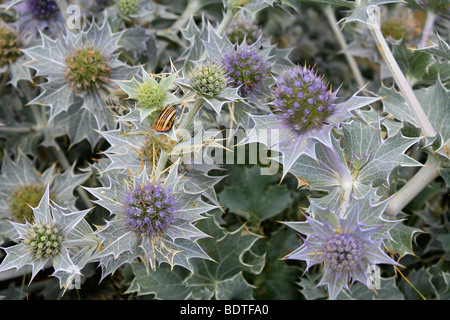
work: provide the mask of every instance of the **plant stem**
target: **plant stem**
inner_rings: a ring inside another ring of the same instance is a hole
[[[339,209],[338,216],[342,218],[344,217],[351,198],[351,196],[353,189],[353,178],[348,169],[339,156],[336,151],[328,147],[323,146],[326,155],[328,159],[333,166],[333,167],[337,172],[339,176],[338,177],[342,191],[341,201]]]
[[[407,103],[411,111],[415,117],[424,135],[429,136],[434,136],[436,133],[433,127],[408,82],[393,55],[379,27],[380,26],[373,26],[371,30],[379,51],[387,65],[399,89],[401,94]]]
[[[123,21],[124,23],[124,19],[121,17],[120,17],[118,22],[114,28],[112,32],[115,33],[116,33],[120,31],[120,27],[122,23]]]
[[[423,30],[421,39],[418,45],[418,48],[422,48],[426,46],[433,27],[436,19],[436,15],[433,11],[429,10],[427,10],[427,14],[425,24]]]
[[[25,281],[27,276],[27,273],[24,273],[22,280],[21,288],[20,289],[19,300],[22,300],[23,290],[25,285]]]
[[[234,8],[230,8],[232,9],[228,9],[220,24],[217,29],[217,33],[220,35],[223,35],[225,31],[225,30],[231,22],[236,12],[236,9]]]
[[[173,32],[173,31],[178,32],[183,27],[184,27],[193,14],[194,14],[200,10],[202,6],[197,0],[193,0],[195,1],[189,1],[189,2],[179,19],[176,20],[173,25],[165,31],[169,34]],[[167,42],[163,42],[157,53],[158,57],[157,59],[159,60],[160,55],[164,53],[166,48],[167,48],[168,44]]]
[[[338,25],[334,12],[331,6],[327,6],[324,11],[325,14],[328,20],[345,56],[355,78],[358,86],[360,88],[364,87],[365,85],[363,77],[354,57],[347,52],[346,53],[347,44],[342,32]]]
[[[203,98],[197,98],[193,106],[185,116],[180,124],[178,128],[178,130],[187,130],[192,121],[202,106],[204,102]]]
[[[37,131],[41,131],[44,127],[38,126],[20,127],[14,127],[0,126],[0,132],[9,133],[32,133]]]
[[[65,155],[58,145],[57,147],[53,147],[52,149],[59,162],[65,171],[70,170],[71,166]],[[87,208],[91,208],[91,203],[86,191],[80,187],[77,187],[77,191]]]
[[[424,166],[393,196],[386,207],[385,214],[394,217],[412,200],[430,183],[439,176],[439,162],[434,154],[429,154],[426,162]]]

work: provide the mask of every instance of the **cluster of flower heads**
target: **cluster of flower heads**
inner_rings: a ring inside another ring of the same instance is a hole
[[[239,87],[239,95],[246,97],[252,93],[256,92],[260,87],[267,74],[267,68],[264,59],[261,57],[256,49],[251,49],[243,47],[224,55],[222,62],[226,69],[229,80],[229,85],[235,87]]]
[[[42,20],[51,20],[55,18],[59,11],[58,5],[57,4],[55,0],[27,0],[26,4],[29,11],[33,16],[35,19]]]
[[[313,127],[319,128],[328,116],[333,113],[335,106],[333,102],[335,99],[332,93],[327,87],[322,78],[318,77],[310,68],[298,66],[287,70],[276,79],[276,84],[273,89],[273,94],[274,100],[272,103],[275,108],[274,111],[283,122],[291,129],[300,134],[308,130]]]
[[[175,222],[175,216],[177,209],[176,199],[172,194],[171,190],[163,187],[161,183],[148,183],[136,186],[126,194],[124,201],[124,209],[125,221],[131,230],[139,234],[143,234],[152,237],[159,235]]]

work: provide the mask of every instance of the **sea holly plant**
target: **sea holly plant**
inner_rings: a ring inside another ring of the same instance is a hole
[[[306,270],[317,264],[324,264],[324,274],[318,285],[327,285],[330,299],[335,299],[341,290],[356,281],[366,284],[368,280],[367,268],[381,263],[394,265],[398,264],[382,250],[382,239],[387,236],[378,234],[387,232],[383,227],[387,224],[392,223],[374,215],[380,214],[378,210],[360,205],[360,201],[352,198],[352,203],[348,208],[343,218],[339,218],[335,213],[330,212],[328,208],[322,208],[311,204],[306,222],[296,223],[285,222],[289,226],[307,235],[302,246],[285,257],[285,259],[297,259],[306,261],[307,265]]]
[[[71,275],[80,275],[81,268],[74,263],[71,258],[71,250],[79,246],[95,248],[97,244],[95,237],[87,235],[85,239],[79,239],[72,241],[71,233],[79,232],[78,225],[82,224],[83,219],[90,210],[76,211],[70,211],[54,204],[50,204],[50,192],[47,186],[37,207],[33,208],[33,218],[32,222],[19,223],[11,222],[18,234],[18,244],[12,246],[5,249],[7,255],[0,266],[1,271],[12,269],[18,269],[28,265],[32,266],[32,272],[31,281],[36,275],[40,271],[45,267],[47,263],[51,263],[54,269],[54,275],[64,273]],[[60,283],[61,287],[66,287],[70,284],[62,281]],[[64,279],[70,279],[70,276]]]
[[[272,88],[272,111],[264,115],[251,115],[255,125],[246,138],[245,143],[262,142],[275,151],[281,153],[281,159],[285,175],[302,153],[315,158],[314,149],[315,143],[321,143],[328,147],[332,147],[331,135],[332,129],[353,116],[351,112],[378,100],[378,97],[366,97],[355,94],[346,101],[337,104],[337,92],[332,92],[318,75],[312,70],[307,67],[296,66],[285,70],[276,80],[276,84]],[[258,134],[261,129],[267,131],[267,136]]]
[[[441,1],[347,0],[295,1],[250,0],[118,1],[13,0],[1,4],[0,33],[0,198],[2,248],[0,258],[1,299],[213,299],[217,300],[332,299],[448,299],[449,218],[447,201],[450,172],[449,151],[449,105],[450,53],[445,28],[447,8]]]
[[[68,111],[70,106],[77,104],[77,99],[81,99],[81,106],[78,106],[79,113],[87,113],[94,119],[96,123],[88,122],[92,127],[87,129],[91,132],[85,132],[83,136],[79,134],[72,137],[75,143],[86,137],[92,145],[99,139],[91,131],[105,127],[114,128],[113,112],[107,103],[107,99],[115,99],[110,95],[114,93],[114,81],[128,78],[133,69],[119,60],[117,51],[120,47],[118,45],[122,32],[113,33],[106,17],[102,24],[92,22],[86,31],[74,34],[68,28],[60,39],[55,40],[45,35],[41,34],[43,44],[23,50],[32,60],[29,66],[36,70],[36,75],[45,77],[48,81],[41,85],[42,93],[30,102],[30,104],[38,104],[50,107],[50,120],[59,114]]]
[[[12,239],[16,236],[15,230],[8,220],[20,223],[30,222],[31,224],[34,220],[32,207],[36,207],[40,202],[48,185],[49,193],[49,198],[56,203],[72,210],[76,210],[74,191],[75,187],[85,181],[89,177],[89,173],[75,174],[73,168],[63,173],[56,172],[56,168],[52,166],[41,174],[35,168],[35,164],[25,155],[19,151],[16,161],[11,160],[8,154],[5,154],[2,163],[1,172],[0,176],[2,181],[0,188],[0,206],[3,220],[0,223],[2,237]]]
[[[102,242],[102,247],[92,257],[93,261],[99,261],[103,269],[103,276],[113,272],[123,263],[131,263],[136,257],[141,257],[142,263],[154,269],[161,263],[167,263],[172,266],[179,265],[191,270],[189,259],[196,258],[210,259],[203,249],[195,242],[199,239],[208,236],[193,225],[194,222],[202,218],[201,214],[210,210],[215,207],[200,200],[198,194],[191,194],[184,191],[184,182],[178,175],[177,164],[174,164],[167,176],[160,180],[158,175],[148,176],[145,169],[131,181],[110,179],[111,186],[87,190],[100,199],[96,202],[107,209],[115,217],[98,229],[97,234]]]

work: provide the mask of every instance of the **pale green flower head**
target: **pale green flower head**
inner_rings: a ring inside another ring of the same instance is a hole
[[[49,187],[49,198],[60,205],[75,211],[75,203],[76,199],[73,193],[75,188],[89,177],[89,173],[75,174],[72,168],[63,173],[57,172],[54,165],[40,174],[36,169],[33,161],[29,159],[26,155],[19,151],[14,162],[6,153],[2,162],[0,180],[0,216],[3,220],[0,221],[0,236],[11,239],[16,236],[15,230],[6,219],[21,223],[29,222],[30,223],[34,222],[33,210],[30,207],[36,207],[44,194],[47,184]]]
[[[90,227],[86,228],[87,222],[83,219],[91,209],[80,211],[71,211],[58,206],[54,203],[50,204],[49,191],[48,185],[37,207],[33,208],[33,222],[20,223],[10,222],[18,234],[17,240],[18,244],[5,248],[6,256],[0,266],[0,272],[12,269],[19,269],[27,265],[32,266],[32,273],[30,283],[38,272],[50,263],[53,267],[55,271],[52,275],[60,279],[60,286],[66,288],[70,283],[74,276],[81,276],[80,270],[89,259],[83,259],[81,263],[73,260],[74,255],[80,252],[87,253],[86,258],[90,255],[97,245],[97,241]]]
[[[177,75],[177,71],[168,75],[150,75],[141,65],[140,73],[136,73],[131,80],[120,81],[116,81],[120,88],[128,94],[128,99],[132,99],[136,101],[136,107],[140,112],[140,121],[142,122],[146,119],[152,123],[157,114],[164,106],[178,102],[179,99],[172,93],[173,83]],[[159,81],[155,80],[160,77]]]

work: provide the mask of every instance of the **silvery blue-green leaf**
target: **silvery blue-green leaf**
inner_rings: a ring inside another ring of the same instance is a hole
[[[181,30],[182,34],[189,40],[190,44],[181,55],[178,59],[182,64],[184,70],[193,65],[193,61],[201,60],[205,50],[203,42],[208,40],[208,30],[207,24],[203,16],[201,29],[197,26],[193,18],[191,17],[186,28]]]
[[[408,281],[402,278],[399,283],[399,287],[403,292],[407,300],[421,300],[423,296],[428,299],[432,298],[436,299],[436,290],[433,284],[432,279],[432,275],[428,269],[424,267],[417,270],[413,270],[408,274],[404,275],[407,277]],[[413,288],[419,291],[421,295],[419,295]],[[414,287],[411,286],[411,283]]]
[[[74,33],[66,29],[66,33],[62,35],[61,39],[55,40],[41,33],[42,44],[23,50],[32,59],[28,66],[36,70],[36,75],[47,77],[47,82],[41,85],[42,93],[28,103],[46,105],[50,106],[50,120],[60,113],[68,111],[69,107],[81,99],[81,108],[87,109],[95,121],[95,126],[90,126],[97,130],[105,126],[111,128],[115,125],[112,112],[105,102],[109,98],[107,91],[111,92],[114,88],[114,81],[130,78],[132,72],[136,72],[137,68],[128,66],[119,60],[117,52],[120,48],[119,41],[123,32],[113,33],[108,23],[106,16],[102,24],[91,23],[86,30]],[[67,64],[66,59],[74,50],[89,46],[101,51],[110,70],[108,79],[97,90],[74,90],[70,81],[66,78]],[[86,137],[91,144],[96,142],[91,136],[91,129],[88,134],[82,134],[71,135],[77,143]],[[78,124],[84,121],[91,122],[84,118],[70,124]]]
[[[390,230],[390,234],[393,240],[387,240],[384,242],[387,248],[390,252],[397,253],[401,257],[408,254],[415,255],[412,248],[414,239],[416,234],[424,232],[421,229],[413,227],[408,226],[403,223],[400,223]]]
[[[214,237],[202,240],[202,245],[216,262],[205,260],[193,260],[192,263],[194,270],[193,274],[186,281],[186,285],[191,287],[198,292],[204,288],[216,293],[218,282],[234,277],[243,270],[252,267],[243,261],[243,256],[261,236],[250,232],[243,226],[232,232],[229,232],[217,225],[213,215],[208,218],[200,221],[199,227],[206,232]]]
[[[371,24],[371,18],[372,14],[376,14],[376,12],[370,7],[375,6],[379,6],[385,4],[403,2],[400,0],[371,0],[367,1],[362,1],[352,10],[350,15],[344,19],[346,23],[357,21],[366,24]]]
[[[351,288],[351,292],[346,290],[341,292],[338,297],[338,300],[404,300],[404,296],[400,289],[397,286],[395,277],[389,278],[380,278],[380,288],[375,289],[376,293],[374,290],[370,290],[365,284],[357,283]]]
[[[439,171],[441,176],[444,180],[448,188],[449,186],[450,188],[450,168],[441,168]]]
[[[438,43],[428,47],[416,49],[414,49],[421,52],[425,52],[433,55],[438,56],[450,61],[450,46],[441,38],[439,34],[437,34]]]
[[[261,222],[271,218],[279,214],[290,205],[291,201],[290,195],[285,185],[281,185],[269,186],[272,181],[272,176],[264,175],[260,175],[260,169],[257,165],[251,168],[244,168],[242,184],[236,185],[227,185],[219,195],[220,203],[232,212],[245,218],[252,226],[259,226]]]
[[[115,259],[124,252],[129,251],[133,252],[133,248],[135,248],[139,242],[139,237],[126,226],[122,219],[113,221],[108,221],[106,226],[101,228],[101,233],[97,232],[98,236],[103,239],[102,244],[98,250],[94,254],[91,259],[95,261],[110,255]]]
[[[11,78],[8,83],[12,85],[17,88],[18,82],[18,81],[23,80],[27,81],[32,82],[31,72],[30,71],[29,67],[25,65],[25,61],[27,61],[22,57],[20,57],[15,63],[11,64],[10,65]]]
[[[129,51],[143,51],[147,49],[146,43],[150,37],[146,32],[146,30],[139,26],[126,29],[122,35],[118,43],[122,47]],[[157,54],[154,51],[153,54]]]
[[[441,137],[440,145],[435,148],[437,153],[445,157],[449,158],[448,150],[445,150],[444,145],[450,138],[450,95],[449,90],[445,88],[439,78],[435,85],[430,87],[413,90],[424,111],[437,133],[437,137],[436,138]],[[387,88],[383,86],[378,93],[381,96],[385,96],[386,98],[382,100],[384,111],[399,119],[403,119],[418,127],[419,127],[418,123],[402,96],[393,88]],[[434,137],[430,137],[432,142],[433,138]]]
[[[182,268],[176,267],[172,269],[168,266],[162,266],[157,270],[148,270],[144,265],[133,263],[132,266],[135,277],[126,292],[127,293],[136,293],[139,295],[144,295],[155,294],[155,299],[168,300],[183,300],[187,298],[191,290],[183,283],[188,273]]]
[[[231,278],[224,280],[218,282],[216,286],[215,294],[216,300],[253,300],[253,291],[256,287],[248,283],[240,272]]]
[[[351,9],[355,8],[357,4],[356,3],[352,1],[342,0],[315,0],[314,2],[338,6],[339,7],[346,7]],[[281,0],[281,3],[290,6],[295,9],[297,13],[301,13],[302,11],[302,3],[307,3],[312,1],[310,0]]]
[[[301,244],[298,236],[293,229],[285,228],[281,228],[272,233],[262,249],[265,254],[265,263],[264,268],[261,272],[257,274],[252,283],[258,288],[255,291],[255,299],[261,299],[292,300],[300,298],[298,290],[295,284],[302,272],[301,268],[296,265],[289,265],[281,259],[286,253],[294,250]],[[262,240],[258,241],[259,245]]]
[[[243,11],[244,10],[248,11],[251,13],[255,14],[264,9],[268,7],[273,7],[275,0],[251,0],[241,7]],[[236,1],[239,2],[239,0]],[[234,0],[230,0],[232,1]]]
[[[407,79],[411,84],[413,86],[424,78],[427,73],[432,65],[436,63],[436,62],[432,56],[428,54],[423,52],[410,49],[403,42],[398,44],[392,44],[392,52],[400,68]]]
[[[343,140],[343,145],[352,170],[352,175],[358,184],[378,186],[387,183],[390,172],[397,166],[421,166],[418,162],[404,154],[407,149],[420,140],[420,138],[407,138],[399,131],[393,136],[382,139],[382,134],[380,126],[380,122],[369,125],[357,120],[354,120],[342,125],[344,135]]]
[[[138,186],[143,186],[149,183],[154,183],[157,177],[148,175],[146,168],[130,177],[123,177],[117,180],[111,175],[109,179],[109,187],[85,188],[100,200],[95,201],[116,216],[111,220],[107,221],[105,226],[98,229],[96,233],[101,240],[101,244],[91,259],[100,261],[102,268],[109,266],[108,260],[120,258],[123,254],[127,255],[127,259],[121,259],[123,263],[129,263],[129,252],[141,254],[144,264],[154,269],[161,263],[167,263],[172,266],[179,265],[191,270],[190,258],[210,259],[197,242],[197,240],[208,236],[195,227],[194,222],[204,218],[202,214],[216,207],[202,201],[199,194],[184,193],[184,181],[178,175],[178,166],[176,162],[170,169],[165,178],[163,187],[171,191],[176,200],[176,215],[174,221],[167,225],[163,232],[154,235],[145,233],[141,234],[133,231],[126,219],[126,215],[124,211],[124,202],[127,201],[126,194]],[[118,264],[113,264],[116,269]]]

